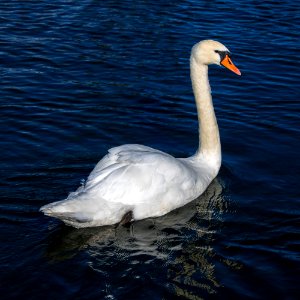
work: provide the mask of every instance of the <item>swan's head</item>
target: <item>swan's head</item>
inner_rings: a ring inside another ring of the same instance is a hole
[[[203,40],[195,45],[192,50],[192,56],[196,61],[197,63],[206,65],[213,64],[221,65],[227,68],[232,71],[238,75],[241,75],[241,73],[237,67],[232,63],[230,56],[230,52],[227,47],[220,43],[216,41],[212,40]]]

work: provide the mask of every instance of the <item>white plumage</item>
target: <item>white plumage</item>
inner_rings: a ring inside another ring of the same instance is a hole
[[[207,63],[201,63],[198,58],[204,56],[211,63],[220,64],[221,58],[214,50],[229,52],[226,47],[216,41],[203,41],[194,46],[191,58],[191,75],[201,126],[201,146],[194,156],[187,158],[175,158],[170,155],[155,149],[141,145],[130,144],[112,148],[98,163],[90,174],[84,186],[79,187],[77,191],[70,194],[67,199],[42,206],[41,211],[50,216],[58,218],[67,224],[78,228],[85,227],[109,225],[119,223],[128,212],[132,212],[133,219],[137,220],[164,215],[172,210],[182,206],[193,200],[203,193],[209,184],[217,174],[220,167],[221,159],[220,145],[218,128],[213,111],[210,93],[206,93],[209,86],[207,75]]]

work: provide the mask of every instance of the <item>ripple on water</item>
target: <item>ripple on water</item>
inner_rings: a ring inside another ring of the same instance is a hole
[[[211,299],[238,298],[261,299],[297,299],[299,203],[298,199],[299,97],[298,21],[299,5],[294,1],[242,1],[180,1],[169,3],[98,1],[10,1],[0,5],[1,80],[0,99],[1,187],[0,191],[1,267],[2,298],[42,299],[46,294],[49,298],[100,299],[144,298],[151,299]],[[189,76],[189,56],[191,47],[196,41],[213,37],[228,46],[234,55],[233,60],[243,73],[240,77],[216,66],[210,68],[210,80],[222,141],[223,164],[220,173],[204,195],[190,204],[163,217],[133,223],[129,228],[110,227],[75,230],[38,213],[39,206],[66,198],[69,192],[75,190],[109,148],[126,143],[141,143],[160,149],[179,157],[191,155],[196,151],[198,125]]]

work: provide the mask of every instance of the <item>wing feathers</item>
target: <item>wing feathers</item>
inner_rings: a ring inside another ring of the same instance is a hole
[[[89,176],[86,184],[73,193],[65,200],[43,207],[42,211],[46,214],[57,217],[69,224],[79,227],[81,223],[103,225],[114,224],[120,221],[125,213],[132,210],[135,219],[162,215],[196,198],[207,186],[212,178],[208,178],[207,170],[198,168],[192,160],[178,159],[160,151],[140,145],[124,145],[109,150],[107,155],[97,164]]]

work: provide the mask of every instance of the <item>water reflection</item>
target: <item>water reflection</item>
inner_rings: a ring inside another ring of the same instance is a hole
[[[79,230],[60,224],[60,226],[50,233],[48,238],[47,245],[46,256],[48,260],[52,262],[65,260],[73,257],[80,251],[84,250],[89,246],[91,246],[98,242],[109,243],[109,241],[114,239],[115,233],[115,229],[111,227],[88,228]]]
[[[194,229],[196,236],[190,241],[185,244],[185,247],[175,255],[169,265],[168,278],[172,283],[174,291],[177,296],[183,296],[187,299],[202,299],[202,295],[209,295],[216,294],[218,289],[221,285],[216,273],[216,251],[214,248],[214,242],[221,230],[222,224],[222,214],[228,210],[228,203],[222,192],[222,184],[216,178],[203,195],[196,200],[196,208],[197,212],[190,223],[190,228]]]
[[[78,253],[85,252],[89,257],[87,262],[94,271],[99,272],[103,271],[103,264],[126,264],[127,271],[134,269],[139,264],[146,264],[164,266],[166,279],[171,283],[170,288],[179,296],[184,296],[190,299],[197,299],[196,294],[192,294],[193,289],[200,289],[210,294],[215,293],[220,284],[215,272],[215,252],[213,243],[222,227],[222,214],[227,211],[228,204],[222,192],[223,188],[220,180],[215,179],[205,193],[196,200],[184,207],[159,218],[148,219],[135,222],[128,228],[122,226],[116,227],[110,226],[106,227],[79,229],[74,229],[63,225],[50,234],[46,256],[52,262],[70,259]],[[155,286],[163,283],[156,281]]]

